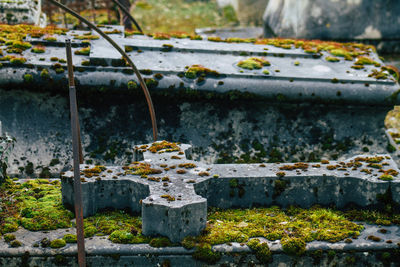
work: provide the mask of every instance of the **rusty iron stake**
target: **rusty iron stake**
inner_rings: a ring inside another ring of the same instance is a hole
[[[150,93],[144,80],[142,76],[137,68],[131,59],[126,53],[115,41],[102,31],[96,26],[75,12],[59,2],[55,0],[47,0],[51,3],[61,8],[65,11],[77,18],[82,22],[83,22],[95,31],[113,46],[123,57],[131,67],[138,79],[144,94],[147,102],[150,114],[153,130],[153,138],[155,142],[158,137],[158,131],[157,127],[156,116],[153,103],[151,98]]]
[[[143,31],[137,22],[134,18],[130,13],[128,9],[124,6],[117,0],[112,0],[122,11],[134,24],[139,32],[143,34],[145,33]]]
[[[72,61],[71,44],[70,40],[66,40],[66,44],[67,64],[68,68],[69,90],[70,101],[71,123],[72,138],[73,148],[73,157],[74,179],[74,191],[75,195],[74,202],[76,222],[77,234],[78,256],[78,263],[80,267],[86,267],[86,260],[84,240],[83,221],[82,197],[81,192],[80,169],[80,163],[81,159],[80,154],[80,140],[78,112],[77,108],[76,91],[74,83],[73,68]]]

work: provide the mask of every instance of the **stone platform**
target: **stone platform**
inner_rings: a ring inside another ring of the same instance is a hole
[[[382,62],[372,47],[296,40],[282,40],[228,39],[192,40],[200,37],[179,35],[125,36],[123,27],[107,26],[102,28],[127,51],[146,79],[155,103],[160,139],[176,140],[194,145],[192,157],[205,163],[317,161],[324,157],[341,160],[365,153],[386,153],[387,139],[385,135],[383,121],[388,111],[398,102],[398,84],[388,71],[381,68]],[[89,31],[69,31],[57,34],[38,36],[29,33],[26,39],[32,46],[41,45],[46,48],[43,53],[33,53],[29,48],[20,55],[28,60],[20,66],[4,60],[0,69],[0,85],[2,97],[0,101],[0,119],[3,123],[3,128],[18,140],[11,159],[13,163],[9,172],[20,177],[53,177],[70,168],[71,156],[69,114],[66,82],[64,42],[66,38],[72,39],[84,154],[88,163],[115,164],[131,161],[131,148],[134,144],[147,143],[152,140],[147,108],[137,84],[137,79],[105,41]],[[254,57],[266,60],[270,63],[252,70],[239,67],[238,63]],[[358,56],[371,58],[374,64],[356,65]],[[201,65],[205,68],[197,73],[188,70],[195,65]],[[3,49],[4,57],[11,55]],[[373,75],[379,73],[379,80]]]
[[[279,241],[266,241],[272,253],[272,261],[267,266],[331,266],[335,263],[339,266],[397,266],[399,257],[400,227],[396,226],[385,226],[365,225],[365,229],[358,238],[349,243],[342,241],[335,243],[316,241],[307,244],[307,251],[305,255],[295,257],[285,254]],[[188,250],[182,247],[153,248],[146,244],[113,244],[105,237],[95,237],[85,240],[88,266],[124,266],[128,265],[141,267],[156,266],[219,266],[223,265],[244,266],[250,265],[255,266],[266,266],[258,261],[248,246],[235,243],[214,246],[213,250],[222,253],[221,259],[216,264],[209,264],[193,259],[192,255],[194,250]],[[75,244],[69,244],[65,247],[60,249],[40,248],[32,247],[36,242],[46,237],[50,239],[60,238],[65,234],[76,230],[71,228],[46,232],[31,232],[24,230],[20,230],[15,233],[16,239],[24,241],[24,246],[19,248],[11,248],[4,241],[0,239],[0,266],[38,266],[42,267],[53,266],[78,266],[76,258],[77,248]],[[372,235],[378,237],[380,241],[373,241],[367,238]],[[386,234],[381,233],[383,229],[387,230]]]
[[[284,207],[295,205],[306,208],[317,204],[342,208],[351,205],[366,208],[382,208],[384,204],[383,199],[391,199],[395,210],[400,203],[400,181],[397,177],[399,173],[397,165],[389,155],[356,156],[342,162],[332,161],[323,161],[319,163],[259,164],[224,164],[210,165],[188,160],[184,156],[190,156],[190,146],[163,141],[137,147],[138,159],[144,159],[127,166],[113,167],[81,165],[83,205],[84,217],[94,215],[98,210],[110,207],[119,209],[128,208],[133,212],[141,212],[143,223],[143,235],[165,235],[173,242],[178,242],[187,236],[199,234],[206,226],[208,206],[222,208],[263,206],[278,205]],[[73,172],[68,172],[62,175],[62,192],[64,205],[73,207]]]

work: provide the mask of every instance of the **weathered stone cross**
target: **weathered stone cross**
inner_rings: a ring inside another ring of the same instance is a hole
[[[291,205],[309,207],[315,204],[334,205],[339,208],[352,204],[364,207],[380,205],[381,197],[390,193],[394,202],[400,203],[400,181],[397,177],[399,171],[397,166],[390,156],[386,155],[354,157],[343,162],[323,161],[319,163],[261,164],[224,164],[210,165],[186,159],[190,155],[191,145],[162,142],[139,146],[135,150],[138,161],[128,166],[97,166],[81,165],[83,204],[84,216],[89,216],[104,208],[128,208],[133,212],[141,212],[143,224],[142,233],[146,235],[165,235],[173,242],[177,242],[190,235],[198,235],[205,228],[207,219],[207,205],[221,208],[278,205],[285,207]],[[73,173],[69,171],[62,176],[62,188],[63,204],[73,206]]]

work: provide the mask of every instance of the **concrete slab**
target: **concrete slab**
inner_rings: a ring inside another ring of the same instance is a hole
[[[341,162],[336,161],[317,163],[265,164],[222,164],[210,165],[188,160],[183,155],[189,155],[190,145],[178,145],[166,141],[136,147],[139,153],[143,153],[143,161],[120,167],[99,167],[87,165],[81,165],[83,205],[84,216],[94,215],[101,208],[128,208],[137,213],[141,207],[144,235],[161,235],[169,237],[171,241],[177,242],[190,235],[197,235],[206,227],[207,206],[223,208],[279,205],[283,207],[294,205],[307,208],[317,204],[328,206],[332,205],[341,208],[351,205],[367,208],[382,207],[382,196],[389,194],[395,203],[400,204],[400,181],[398,177],[399,168],[389,155],[357,156]],[[64,205],[73,206],[73,173],[70,171],[62,175],[62,192]],[[169,152],[169,148],[151,152],[155,147],[170,143],[174,150]],[[146,186],[144,190],[140,190],[142,185]]]

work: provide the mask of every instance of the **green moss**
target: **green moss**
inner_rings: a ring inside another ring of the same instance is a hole
[[[154,72],[150,69],[143,69],[139,70],[141,74],[148,75],[152,75],[153,73]]]
[[[270,262],[272,258],[272,254],[267,243],[266,242],[262,243],[260,243],[259,239],[252,239],[247,243],[248,247],[252,249],[255,253],[256,254],[256,258],[262,263],[266,263]]]
[[[65,71],[64,68],[60,67],[58,68],[56,68],[55,71],[57,74],[65,73],[63,72]]]
[[[11,234],[6,234],[3,236],[5,241],[6,242],[8,243],[16,239],[15,235]]]
[[[286,181],[282,180],[275,180],[274,187],[273,199],[279,196],[284,192],[288,185],[288,183]]]
[[[85,238],[94,236],[97,232],[97,228],[94,226],[90,226],[92,225],[85,227],[84,230],[84,236]]]
[[[53,42],[57,41],[57,38],[53,36],[48,36],[43,39],[49,42]]]
[[[229,184],[231,188],[235,188],[238,187],[238,180],[234,178],[230,180],[229,183]]]
[[[389,153],[393,153],[397,150],[396,149],[393,145],[392,146],[389,142],[387,146],[387,150]]]
[[[161,171],[163,170],[159,169],[152,168],[150,164],[148,163],[138,162],[140,163],[135,163],[129,166],[127,170],[126,171],[127,174],[142,175],[159,174],[163,172]]]
[[[146,84],[149,88],[154,88],[158,86],[158,81],[152,78],[144,78],[144,80]]]
[[[288,254],[291,255],[296,255],[298,256],[304,254],[306,248],[306,244],[304,240],[305,239],[293,237],[286,237],[281,240],[282,249]]]
[[[185,237],[181,243],[183,247],[187,249],[191,249],[195,247],[197,243],[197,238],[192,236],[187,236],[189,237]]]
[[[166,247],[171,246],[173,245],[170,240],[166,237],[157,237],[159,238],[154,238],[150,240],[149,244],[150,246],[159,248],[160,247]]]
[[[45,47],[43,46],[37,46],[35,47],[34,47],[30,50],[34,53],[44,53],[45,51]]]
[[[137,81],[129,81],[127,84],[128,89],[130,90],[134,90],[138,89],[139,85],[135,82]]]
[[[13,48],[17,48],[20,49],[25,50],[29,48],[31,48],[32,45],[28,42],[16,41],[14,41],[12,45]]]
[[[14,240],[10,242],[10,246],[14,248],[19,247],[23,246],[22,245],[22,243],[21,242],[17,240]]]
[[[4,233],[9,233],[14,232],[18,230],[18,221],[14,218],[8,218],[4,220],[6,222],[1,226],[0,231],[1,233],[6,234]]]
[[[75,51],[74,52],[75,55],[86,55],[86,56],[90,55],[90,46],[86,47],[85,47]]]
[[[354,64],[357,65],[375,65],[377,67],[381,66],[380,65],[379,63],[368,57],[364,56],[360,56],[360,58],[359,56]]]
[[[131,243],[134,237],[135,236],[131,233],[126,231],[121,230],[117,230],[113,232],[112,232],[109,238],[112,242],[117,243],[121,243],[126,244]]]
[[[217,71],[213,70],[212,70],[201,65],[192,65],[186,70],[185,74],[184,74],[186,78],[193,79],[194,79],[198,77],[203,77],[203,78],[208,76],[215,77],[219,77],[219,73]]]
[[[299,66],[300,64],[300,62],[299,61],[295,61],[294,64],[295,66]]]
[[[41,71],[40,76],[41,78],[48,79],[50,77],[48,69],[45,68]]]
[[[269,66],[271,65],[270,62],[262,58],[259,58],[253,57],[248,59],[240,61],[237,65],[239,67],[245,69],[253,70],[254,69],[260,69],[264,66]]]
[[[333,49],[329,51],[333,56],[339,57],[352,58],[352,56],[350,52],[346,50],[341,48],[336,48],[338,49]]]
[[[202,243],[197,246],[195,251],[192,256],[196,259],[202,261],[203,261],[209,264],[213,264],[217,263],[220,259],[221,257],[221,253],[217,252],[214,252],[211,245],[207,243]]]
[[[339,58],[330,56],[327,56],[325,59],[330,62],[338,62],[341,60]]]
[[[263,70],[263,74],[268,75],[271,73],[267,70]]]
[[[56,240],[52,240],[50,243],[50,247],[53,248],[60,248],[66,246],[66,241],[62,239],[54,239]]]
[[[109,237],[110,241],[114,242],[115,243],[130,244],[149,243],[150,239],[151,238],[145,237],[140,234],[135,235],[125,230],[117,230],[113,232],[112,232],[110,236]]]
[[[20,57],[14,57],[10,59],[10,63],[16,65],[22,65],[22,64],[26,63],[27,59],[26,61],[26,58]]]
[[[385,181],[391,181],[393,180],[393,176],[388,174],[385,174],[381,175],[378,179]]]
[[[74,234],[68,234],[64,235],[63,239],[64,239],[66,243],[77,243],[77,236]]]

